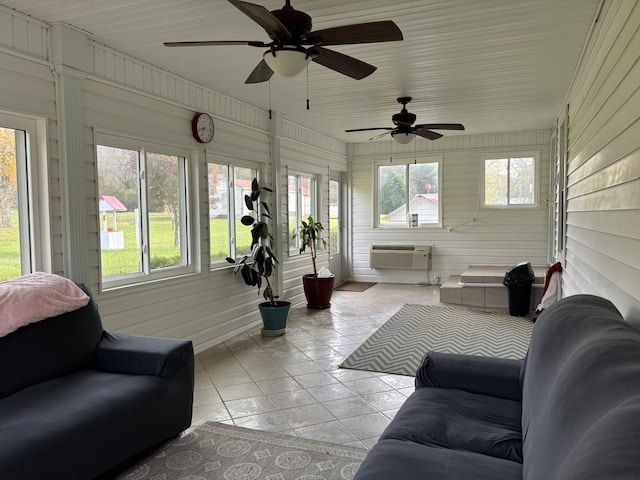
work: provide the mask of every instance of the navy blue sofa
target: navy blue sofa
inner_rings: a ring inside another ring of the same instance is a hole
[[[415,392],[408,398],[361,466],[353,480],[431,480],[490,480],[513,479],[538,480],[611,480],[640,478],[640,331],[625,321],[610,301],[591,295],[577,295],[563,299],[543,312],[536,322],[527,356],[523,361],[438,353],[428,353],[417,371]]]
[[[34,479],[93,479],[147,448],[177,435],[191,425],[194,377],[194,357],[192,343],[187,341],[134,336],[104,331],[96,303],[92,297],[86,307],[22,327],[0,339],[0,478],[25,480]]]

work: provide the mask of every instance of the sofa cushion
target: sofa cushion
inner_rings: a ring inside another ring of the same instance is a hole
[[[85,479],[94,477],[142,450],[174,435],[185,427],[176,425],[176,419],[181,413],[175,407],[174,393],[165,380],[155,376],[113,374],[90,369],[53,380],[24,389],[0,402],[2,421],[0,425],[0,464],[3,478]]]
[[[417,389],[407,400],[396,415],[393,421],[382,434],[381,439],[397,439],[450,449],[463,450],[522,463],[522,445],[520,425],[521,415],[521,402],[467,392],[461,390],[425,387]]]
[[[89,296],[71,280],[57,275],[43,272],[34,272],[8,281],[0,282],[0,337],[5,336],[23,326],[81,308],[89,302]]]
[[[73,311],[24,326],[0,339],[0,398],[3,398],[21,389],[37,383],[69,374],[88,368],[96,368],[98,363],[98,347],[103,331],[101,320],[95,303],[92,298],[86,306]]]
[[[372,449],[365,459],[354,477],[354,480],[467,480],[522,480],[522,464],[468,451],[455,450],[425,445],[397,439],[381,439]]]
[[[614,306],[608,300],[588,295],[578,295],[565,298],[544,311],[538,319],[532,337],[523,377],[523,414],[522,418],[524,465],[524,478],[528,480],[577,480],[610,478],[623,479],[638,478],[638,457],[640,450],[640,341],[640,331],[624,321]]]

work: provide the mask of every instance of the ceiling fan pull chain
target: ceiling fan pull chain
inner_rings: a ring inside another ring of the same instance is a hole
[[[310,110],[309,89],[309,70],[308,65],[307,63],[306,72],[306,87],[307,91],[306,108],[308,110]]]
[[[272,117],[272,113],[271,96],[271,80],[269,80],[268,83],[268,88],[269,106],[269,118],[271,121]]]

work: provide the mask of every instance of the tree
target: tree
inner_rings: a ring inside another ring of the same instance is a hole
[[[167,212],[171,218],[174,235],[174,244],[177,248],[180,243],[179,225],[180,219],[180,203],[178,183],[178,158],[174,156],[151,153],[147,153],[147,183],[149,211],[158,212]]]
[[[410,185],[409,190],[410,198],[412,198],[419,194],[438,194],[438,164],[434,162],[432,163],[419,163],[409,165],[409,181]]]
[[[399,176],[395,171],[391,170],[380,190],[379,199],[380,197],[380,214],[387,214],[406,203],[406,187],[404,179]]]
[[[8,228],[12,226],[11,221],[11,210],[17,207],[17,172],[16,159],[15,130],[0,127],[0,227]]]

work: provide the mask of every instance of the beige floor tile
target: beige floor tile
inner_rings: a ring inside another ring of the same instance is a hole
[[[270,394],[293,391],[296,390],[301,390],[302,386],[298,383],[291,377],[287,377],[283,378],[279,378],[267,380],[259,381],[256,383],[261,390],[266,394]]]
[[[258,397],[244,398],[225,402],[225,404],[229,413],[233,419],[275,411],[276,409],[266,396],[260,396]]]
[[[211,404],[223,402],[218,392],[215,388],[211,387],[212,388],[194,390],[194,394],[193,405],[198,406]]]
[[[291,427],[293,430],[306,426],[334,421],[335,419],[328,410],[321,405],[316,403],[316,404],[302,406],[284,410],[280,410],[279,412]]]
[[[310,393],[305,390],[297,390],[293,391],[290,391],[272,394],[267,395],[269,399],[278,410],[288,409],[290,408],[317,403],[317,402]]]
[[[218,391],[221,397],[224,401],[235,400],[248,397],[252,397],[260,395],[263,393],[259,387],[254,382],[237,385],[233,385],[218,387]]]
[[[303,388],[308,388],[325,385],[329,385],[335,383],[340,383],[337,379],[326,372],[318,372],[314,373],[293,376],[294,378]]]
[[[379,436],[389,424],[390,420],[388,417],[381,413],[372,413],[370,414],[354,417],[345,418],[340,420],[345,427],[359,440],[362,440],[374,437]]]
[[[235,419],[235,424],[242,427],[265,431],[278,432],[291,429],[280,413],[275,411],[261,414],[242,417]]]
[[[370,377],[349,381],[343,382],[346,387],[358,394],[361,395],[378,392],[393,390],[393,387],[381,380],[375,377]]]
[[[355,393],[348,389],[347,387],[340,383],[335,383],[331,384],[308,388],[307,390],[318,402],[326,402],[339,399],[351,397],[355,396]]]
[[[329,422],[293,429],[297,436],[305,438],[339,444],[345,444],[357,441],[354,435],[350,432],[338,421]]]
[[[334,292],[331,309],[312,310],[303,305],[295,306],[291,312],[287,334],[281,337],[262,337],[258,327],[196,355],[195,364],[194,423],[208,420],[354,446],[361,448],[371,448],[404,399],[414,391],[413,377],[409,377],[338,368],[339,364],[378,328],[406,303],[439,304],[438,288],[409,285],[379,284],[364,292]]]
[[[375,408],[361,398],[359,397],[349,397],[347,398],[324,402],[323,406],[338,419],[343,419],[352,417],[356,417],[376,412]]]

